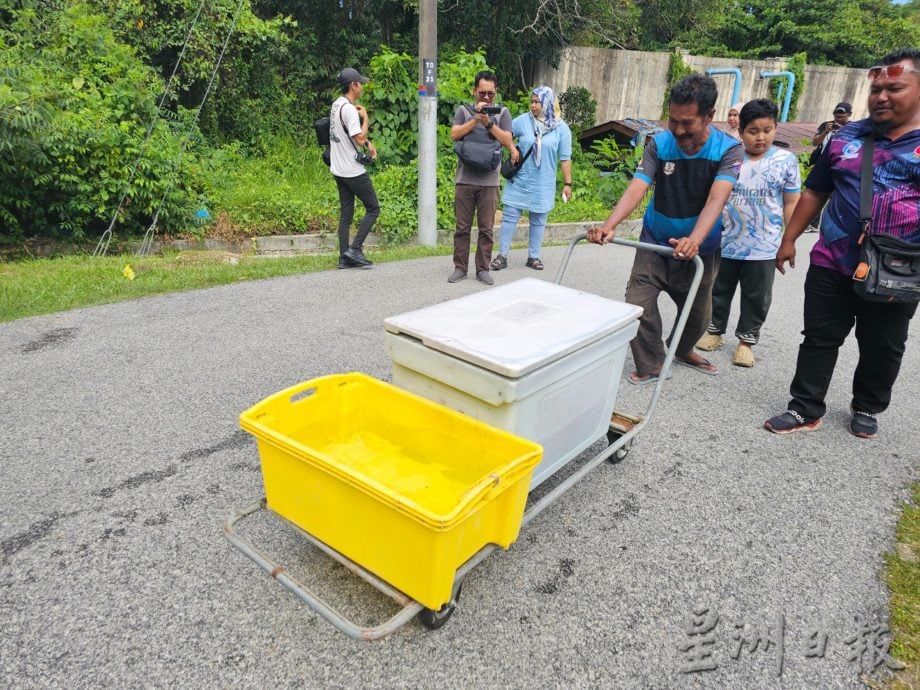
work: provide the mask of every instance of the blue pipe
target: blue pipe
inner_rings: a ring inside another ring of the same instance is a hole
[[[778,77],[785,77],[787,81],[780,84],[779,97],[783,99],[783,105],[780,117],[780,122],[785,122],[787,121],[790,104],[795,82],[795,75],[789,71],[783,71],[773,72],[763,71],[759,74],[761,79],[766,79]],[[785,90],[785,97],[782,96]]]
[[[739,102],[740,96],[740,90],[742,74],[740,68],[722,68],[718,69],[714,68],[706,69],[706,75],[725,74],[733,74],[735,77],[733,87],[733,92],[729,107]]]

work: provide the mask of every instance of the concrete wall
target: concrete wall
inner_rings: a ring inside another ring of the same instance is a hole
[[[581,47],[571,47],[564,50],[558,68],[540,64],[535,71],[535,83],[549,85],[559,94],[572,85],[586,87],[597,102],[596,124],[629,117],[656,119],[660,117],[666,88],[669,54]],[[834,106],[841,101],[851,102],[854,107],[854,118],[865,117],[868,85],[864,69],[817,66],[806,66],[804,90],[799,98],[797,122],[819,122],[831,119]],[[710,68],[739,68],[742,74],[739,100],[746,101],[754,98],[769,97],[769,80],[758,77],[762,71],[784,71],[787,60],[780,58],[758,61],[703,57],[684,54],[684,63],[701,73]],[[716,108],[716,120],[724,120],[731,105],[734,75],[713,75],[719,87],[720,93]]]

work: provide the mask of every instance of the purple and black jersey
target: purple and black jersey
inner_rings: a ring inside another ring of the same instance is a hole
[[[805,182],[806,187],[822,194],[831,194],[821,222],[821,234],[811,253],[812,264],[850,275],[857,265],[860,251],[858,240],[861,230],[859,221],[860,177],[863,137],[873,132],[870,118],[849,123],[836,133]],[[872,232],[889,234],[908,242],[920,244],[920,130],[915,130],[893,141],[885,137],[876,139],[873,160]]]

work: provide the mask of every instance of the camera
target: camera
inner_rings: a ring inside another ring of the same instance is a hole
[[[355,160],[360,164],[365,166],[369,165],[374,162],[372,156],[364,152],[358,151],[355,155]]]
[[[496,105],[483,105],[479,110],[480,113],[488,115],[496,115],[501,114],[502,106]]]

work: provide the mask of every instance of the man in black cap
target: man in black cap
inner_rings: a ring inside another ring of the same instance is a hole
[[[813,145],[821,151],[829,138],[835,132],[849,122],[852,112],[851,104],[847,102],[840,102],[834,108],[832,120],[821,123],[812,141]]]
[[[379,215],[379,205],[373,185],[365,166],[378,156],[376,149],[368,137],[368,115],[364,107],[356,103],[369,79],[351,67],[339,72],[338,79],[342,94],[332,105],[330,116],[330,168],[336,182],[340,203],[340,219],[338,229],[338,237],[340,256],[338,268],[370,268],[373,264],[363,253],[363,244]],[[354,214],[355,196],[361,201],[365,208],[365,214],[359,225],[353,241],[349,244],[349,234]],[[364,152],[365,145],[369,153]]]
[[[836,132],[849,122],[853,107],[847,102],[840,102],[834,108],[832,120],[821,123],[812,141],[815,147],[809,158],[809,165],[814,166]],[[817,232],[820,221],[821,209],[806,228],[805,232]]]

